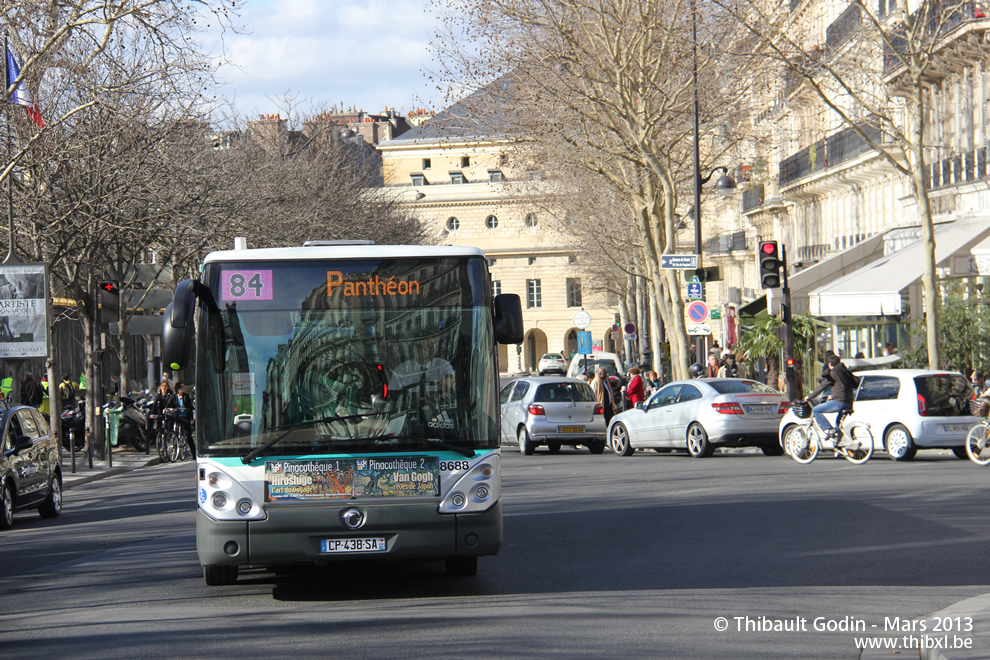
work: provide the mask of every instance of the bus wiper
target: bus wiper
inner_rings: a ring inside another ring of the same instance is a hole
[[[253,450],[241,458],[243,464],[249,464],[260,455],[265,452],[287,436],[294,430],[303,426],[322,423],[328,423],[377,416],[378,413],[367,413],[343,416],[329,416],[312,420],[304,421],[277,428],[286,428],[285,432],[274,438],[263,445]]]
[[[447,443],[440,440],[431,440],[420,436],[406,435],[382,435],[363,438],[347,438],[348,441],[395,440],[407,440],[412,441],[424,447],[433,448],[441,450],[452,451],[472,459],[475,455],[475,451],[471,449]]]

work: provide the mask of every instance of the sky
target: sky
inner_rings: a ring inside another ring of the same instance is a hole
[[[428,44],[437,27],[436,17],[430,13],[429,0],[248,0],[241,13],[242,34],[224,34],[223,45],[231,64],[222,69],[219,77],[227,83],[219,93],[233,102],[241,115],[249,120],[261,114],[279,114],[279,105],[273,98],[293,94],[303,110],[319,107],[340,106],[378,113],[386,107],[409,111],[419,107],[439,109],[442,98],[423,71],[437,69]],[[207,42],[207,47],[220,54],[220,41]]]

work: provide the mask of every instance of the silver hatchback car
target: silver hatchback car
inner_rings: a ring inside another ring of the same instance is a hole
[[[594,454],[602,454],[606,444],[606,427],[603,407],[597,400],[589,384],[581,379],[558,377],[530,377],[512,381],[502,389],[500,395],[502,444],[517,444],[521,454],[532,455],[538,445],[546,445],[551,454],[558,452],[563,445],[573,446],[584,445]]]

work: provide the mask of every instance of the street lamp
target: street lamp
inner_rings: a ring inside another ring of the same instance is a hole
[[[716,167],[703,179],[701,175],[700,155],[698,80],[697,51],[698,53],[695,0],[691,0],[690,6],[692,26],[693,64],[693,145],[694,167],[694,215],[695,251],[698,256],[697,269],[702,270],[701,197],[701,187],[710,180],[716,171],[721,171],[722,175],[715,181],[716,191],[723,196],[731,196],[736,188],[736,183],[728,174],[728,169],[724,167]],[[695,362],[704,366],[705,339],[703,335],[698,335],[696,339],[696,349]]]

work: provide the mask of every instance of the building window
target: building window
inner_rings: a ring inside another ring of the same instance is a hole
[[[470,166],[470,157],[466,156],[462,156],[464,157],[461,157],[461,168],[465,168]]]
[[[461,184],[465,183],[465,178],[462,172],[458,171],[449,171],[450,177],[450,182],[453,184]]]
[[[528,260],[528,264],[531,265],[535,265],[536,263],[536,257],[529,257]]]
[[[539,308],[542,306],[541,295],[541,282],[538,278],[531,280],[527,280],[527,308]]]
[[[498,225],[498,218],[494,215],[489,215],[486,219],[486,226],[490,229],[495,229]]]
[[[428,185],[424,175],[421,173],[414,173],[410,175],[411,177],[411,181],[413,186],[419,186]]]
[[[459,227],[459,222],[458,218],[454,217],[450,217],[447,221],[446,226],[449,231],[456,231]]]
[[[571,264],[576,264],[578,260],[577,256],[575,255],[569,255],[568,258],[568,263]]]
[[[524,222],[525,226],[530,227],[537,227],[537,217],[535,213],[529,213],[524,217]]]
[[[488,170],[489,180],[490,183],[501,182],[504,180],[501,170],[494,169],[494,170]]]
[[[422,161],[422,169],[426,170],[431,169],[431,159],[429,158],[423,158]]]
[[[489,266],[492,267],[496,265],[497,263],[497,259],[493,258],[489,259]]]
[[[582,303],[581,286],[580,279],[573,279],[569,278],[566,280],[567,294],[567,303],[568,307],[581,307]]]
[[[499,159],[499,163],[500,167],[504,167],[508,165],[509,163],[509,158],[507,154],[500,154]]]
[[[492,283],[492,291],[493,295],[501,295],[501,284],[499,280],[492,280],[491,285]]]

